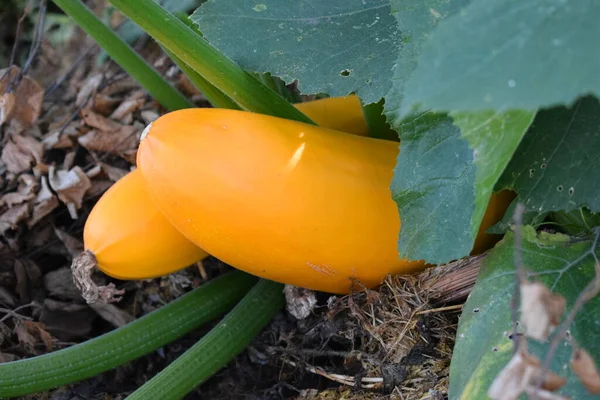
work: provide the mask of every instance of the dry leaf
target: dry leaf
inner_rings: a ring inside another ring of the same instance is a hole
[[[43,152],[43,145],[32,137],[27,136],[13,135],[8,141],[2,151],[2,160],[8,171],[13,173],[18,174],[31,168],[34,162],[38,163],[42,162]]]
[[[530,386],[525,389],[525,393],[529,395],[529,399],[534,400],[570,400],[570,398],[547,390],[539,389]]]
[[[121,100],[120,99],[111,97],[104,94],[96,94],[93,102],[94,106],[93,110],[98,113],[102,115],[110,115],[117,105]]]
[[[10,353],[4,353],[0,352],[0,363],[11,362],[17,360],[17,357],[14,355]]]
[[[81,112],[81,116],[84,122],[89,126],[103,132],[116,132],[120,130],[122,126],[121,124],[92,111],[90,108],[84,108]]]
[[[133,93],[118,106],[110,116],[110,118],[114,120],[118,120],[121,122],[127,122],[126,118],[131,118],[132,113],[138,109],[145,104],[145,98],[146,93],[142,90],[138,90]]]
[[[540,363],[538,359],[521,346],[509,362],[496,377],[493,382],[488,391],[488,395],[494,400],[515,400],[530,387],[535,384],[541,371],[540,367]],[[541,388],[547,391],[560,389],[566,382],[566,379],[555,374],[551,371],[547,371]]]
[[[30,200],[34,198],[35,194],[32,193],[24,194],[17,192],[12,192],[4,195],[0,198],[0,207],[5,205],[8,207],[13,207],[13,206]]]
[[[20,80],[15,80],[21,72],[19,68],[13,66],[8,74],[4,79],[0,80],[0,93],[6,93],[7,84],[13,85],[16,81],[17,86],[11,88],[14,95],[14,105],[6,120],[10,119],[15,121],[25,128],[33,125],[39,117],[42,109],[44,90],[35,80],[27,76],[23,76]],[[8,69],[2,69],[0,72],[0,77],[4,76]]]
[[[84,249],[84,246],[82,242],[61,229],[55,228],[54,227],[54,231],[57,236],[65,246],[69,253],[73,258],[77,257]]]
[[[7,122],[13,110],[15,102],[15,98],[13,93],[4,93],[0,95],[0,126]]]
[[[80,208],[82,204],[83,198],[86,192],[91,186],[91,182],[87,176],[80,167],[77,166],[68,171],[61,170],[55,171],[54,167],[50,167],[49,180],[50,187],[57,193],[59,199],[66,204],[73,219],[77,218],[76,210]]]
[[[78,140],[79,144],[91,151],[109,152],[115,154],[120,154],[133,149],[136,149],[137,145],[137,134],[138,130],[136,127],[128,125],[124,125],[117,131],[106,131],[92,130],[82,136]]]
[[[141,117],[145,124],[145,125],[149,125],[149,124],[157,119],[158,119],[159,115],[156,111],[150,110],[146,110],[141,112]]]
[[[43,323],[31,321],[23,321],[23,324],[29,332],[35,336],[39,337],[39,339],[43,342],[49,352],[54,348],[54,340],[52,336],[46,331]]]
[[[14,331],[16,335],[19,342],[30,354],[34,354],[34,350],[36,342],[36,338],[32,335],[28,328],[21,322],[16,324]]]
[[[0,216],[0,235],[5,234],[9,230],[17,228],[18,224],[26,219],[29,215],[29,206],[27,203],[19,206],[14,207],[10,208]]]
[[[521,321],[525,328],[525,332],[526,336],[531,337],[539,341],[545,341],[553,328],[557,326],[565,309],[565,299],[561,296],[553,293],[543,284],[539,282],[523,282],[521,285]]]
[[[301,320],[307,318],[315,307],[317,303],[316,295],[314,291],[290,285],[285,285],[284,291],[286,302],[286,308],[289,313],[297,319]]]
[[[577,376],[587,391],[593,394],[600,394],[600,376],[595,362],[593,359],[585,349],[580,348],[573,351],[571,362],[571,367],[573,371]]]
[[[103,163],[99,164],[110,180],[111,180],[115,182],[119,180],[129,173],[130,171],[123,169],[111,166],[107,164]]]
[[[61,299],[78,300],[81,298],[80,292],[75,285],[72,278],[72,273],[70,267],[65,267],[52,271],[51,271],[44,275],[44,287],[49,291],[50,296]]]
[[[59,202],[56,196],[50,190],[47,178],[44,175],[41,179],[41,188],[36,197],[33,208],[32,216],[28,223],[28,227],[31,228],[32,227],[43,218],[51,213],[59,204]]]
[[[76,106],[80,107],[84,105],[90,98],[92,94],[97,90],[101,83],[103,79],[103,73],[97,73],[90,76],[86,81],[78,92],[75,102]]]
[[[94,303],[89,306],[100,315],[103,319],[107,321],[116,327],[120,327],[125,325],[135,320],[135,318],[128,313],[124,311],[112,304],[102,303]]]

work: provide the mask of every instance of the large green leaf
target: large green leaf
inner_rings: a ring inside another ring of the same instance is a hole
[[[474,188],[475,174],[475,167],[473,163],[473,153],[469,148],[467,141],[461,138],[459,129],[452,122],[451,118],[440,114],[426,113],[396,127],[401,136],[401,146],[391,187],[393,199],[397,202],[402,223],[398,245],[399,252],[403,257],[414,260],[423,259],[432,263],[439,264],[468,254],[473,242],[473,236],[469,229],[474,208],[475,194]]]
[[[390,0],[392,13],[397,21],[402,37],[402,47],[399,53],[392,80],[392,86],[386,97],[386,105],[385,109],[386,115],[390,120],[401,119],[399,113],[406,81],[410,76],[417,63],[418,57],[422,46],[432,32],[442,20],[454,14],[472,0]]]
[[[400,254],[404,257],[439,264],[469,255],[495,184],[533,118],[533,113],[516,111],[498,114],[492,112],[478,113],[465,113],[454,115],[454,121],[449,117],[440,114],[426,113],[395,125],[401,137],[401,147],[391,187],[393,199],[397,202],[402,223],[398,246]]]
[[[457,113],[453,115],[455,124],[461,128],[462,135],[469,143],[470,147],[473,151],[473,157],[476,169],[475,186],[475,209],[472,215],[470,228],[471,232],[477,232],[482,218],[484,214],[494,187],[534,118],[535,113],[527,111],[510,111],[505,113],[488,112],[470,113]]]
[[[210,0],[196,10],[192,17],[211,44],[248,71],[259,72],[270,72],[288,82],[298,80],[300,90],[306,94],[324,93],[339,97],[356,91],[365,103],[377,102],[388,92],[400,41],[396,22],[390,14],[389,0],[310,0],[298,1],[276,0]]]
[[[593,212],[600,212],[600,181],[598,177],[600,166],[600,101],[593,97],[585,97],[570,108],[559,107],[539,112],[530,129],[523,139],[515,154],[498,183],[498,187],[507,187],[515,189],[528,210],[534,210],[540,212],[562,210],[571,210],[582,207],[587,207]]]
[[[483,263],[477,282],[464,307],[460,321],[450,371],[449,399],[487,399],[487,391],[494,378],[510,359],[512,352],[512,342],[508,336],[512,326],[510,304],[515,282],[514,251],[514,234],[510,232],[490,253]],[[526,226],[524,230],[523,259],[531,278],[538,278],[554,291],[566,297],[568,310],[586,285],[594,276],[593,240],[571,243],[565,235],[541,233],[539,239],[532,227]],[[571,336],[596,359],[600,361],[600,297],[596,297],[583,308],[570,329]],[[572,398],[581,400],[598,398],[587,393],[568,367],[571,354],[571,345],[566,341],[559,346],[550,370],[568,378],[568,382],[559,392]],[[543,361],[548,345],[530,341],[529,349]],[[575,262],[582,257],[582,262]]]
[[[600,34],[600,3],[596,0],[580,0],[575,2],[562,0],[488,0],[472,2],[458,13],[443,20],[422,47],[417,66],[406,85],[403,113],[408,114],[415,105],[438,111],[506,110],[511,108],[534,110],[541,107],[572,103],[578,96],[590,93],[600,94],[600,82],[597,78],[600,54],[597,50],[597,38]]]

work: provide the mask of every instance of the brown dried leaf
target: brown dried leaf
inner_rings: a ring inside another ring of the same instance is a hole
[[[284,285],[284,293],[286,301],[286,308],[289,313],[297,319],[301,320],[307,318],[311,313],[317,303],[316,295],[314,291],[290,285]]]
[[[4,353],[0,352],[0,363],[11,362],[17,360],[17,358],[14,354],[8,353]]]
[[[14,331],[20,344],[31,354],[34,354],[34,348],[36,343],[36,339],[31,333],[25,324],[21,322],[16,324]]]
[[[118,106],[110,116],[110,118],[114,120],[118,120],[125,123],[127,119],[131,118],[131,114],[145,104],[145,98],[146,93],[142,90],[138,90],[133,93]]]
[[[540,389],[530,386],[525,389],[525,393],[529,395],[529,399],[534,400],[570,400],[570,398],[551,391]]]
[[[109,179],[115,182],[119,180],[129,173],[130,171],[123,169],[115,167],[109,165],[104,163],[100,163],[101,168],[105,172]]]
[[[106,131],[92,130],[82,136],[78,140],[79,144],[91,151],[109,152],[115,154],[120,154],[137,148],[137,134],[138,130],[136,127],[128,125],[123,125],[118,131]]]
[[[527,352],[525,348],[521,347],[513,356],[509,362],[496,377],[488,391],[488,395],[494,400],[515,400],[531,386],[535,384],[538,377],[541,371],[539,359]],[[549,370],[545,375],[542,387],[545,391],[552,390],[557,390],[566,383],[566,379],[555,374]]]
[[[68,206],[70,214],[73,219],[77,218],[76,210],[80,208],[82,204],[83,198],[86,192],[91,186],[91,182],[87,176],[80,167],[76,166],[68,171],[61,170],[55,171],[54,167],[50,167],[49,180],[50,187],[57,193],[59,199]]]
[[[577,376],[587,391],[593,394],[600,394],[600,376],[598,369],[594,360],[585,349],[580,348],[573,351],[571,362],[571,367],[573,371]]]
[[[83,242],[70,235],[66,232],[58,228],[54,228],[55,233],[57,236],[65,246],[70,254],[73,258],[77,257],[84,249]]]
[[[102,194],[111,187],[114,183],[113,181],[107,179],[104,179],[100,180],[94,180],[92,183],[92,187],[89,189],[87,193],[89,197],[93,198],[98,196]]]
[[[102,82],[103,78],[103,73],[97,73],[90,76],[85,82],[79,91],[76,98],[75,104],[79,107],[83,106],[90,99],[92,95],[98,88]]]
[[[73,281],[71,269],[67,267],[63,267],[53,271],[48,272],[44,277],[44,284],[50,295],[59,299],[78,300],[81,298],[80,292],[75,285]]]
[[[7,122],[14,108],[15,98],[13,93],[4,93],[0,95],[0,126]]]
[[[103,132],[116,132],[120,130],[122,126],[121,124],[108,118],[104,117],[99,114],[94,112],[89,108],[84,108],[81,112],[81,116],[86,124],[92,128],[94,128]]]
[[[159,115],[156,111],[150,110],[145,110],[141,112],[141,116],[143,121],[145,125],[149,125],[149,124],[157,119],[158,119]]]
[[[18,224],[28,218],[29,214],[29,205],[26,203],[18,206],[10,208],[0,216],[0,235],[4,234],[9,230],[17,228]]]
[[[54,209],[58,207],[59,203],[58,199],[50,190],[47,178],[44,175],[41,179],[41,188],[36,197],[33,208],[32,216],[28,222],[28,227],[31,228],[32,227],[43,218],[51,213]]]
[[[93,110],[98,113],[102,115],[110,115],[120,101],[120,99],[111,97],[104,94],[96,94],[94,101],[94,106]]]
[[[14,94],[14,105],[8,118],[17,121],[22,127],[28,127],[34,124],[37,120],[41,113],[44,94],[44,89],[34,80],[30,77],[24,76],[20,79],[15,89],[13,86]],[[12,66],[7,78],[0,80],[0,93],[5,93],[7,84],[13,85],[17,77],[20,73],[20,68]],[[0,72],[1,77],[7,70],[3,68]]]
[[[36,194],[30,193],[25,194],[17,192],[12,192],[4,195],[0,198],[0,207],[5,205],[8,207],[13,207],[13,206],[30,200],[34,198]]]
[[[135,318],[128,313],[124,311],[112,304],[102,303],[94,303],[89,305],[93,310],[97,312],[102,318],[116,327],[120,327],[125,325],[135,320]]]
[[[2,151],[1,159],[6,166],[8,171],[13,173],[18,174],[31,168],[33,163],[38,163],[42,162],[43,154],[43,145],[33,138],[28,136],[14,135],[8,141]]]
[[[23,321],[23,324],[29,332],[35,336],[39,337],[39,338],[44,344],[47,350],[50,351],[54,348],[54,340],[52,336],[45,330],[45,326],[43,323],[31,321]]]
[[[566,301],[562,296],[552,293],[545,285],[540,282],[521,282],[521,321],[525,328],[525,332],[526,336],[531,337],[539,341],[545,341],[553,328],[557,326],[565,309]]]

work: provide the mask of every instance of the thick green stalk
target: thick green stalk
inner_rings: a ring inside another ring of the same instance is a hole
[[[114,60],[120,66],[130,75],[139,82],[142,87],[149,92],[152,97],[167,109],[174,110],[195,107],[192,103],[169,83],[128,45],[124,42],[109,28],[101,21],[79,0],[52,0],[102,47]]]
[[[0,398],[15,397],[50,389],[82,380],[99,374],[142,356],[169,343],[205,323],[218,317],[226,312],[256,283],[257,278],[239,271],[234,271],[218,277],[159,309],[122,327],[96,338],[68,348],[44,355],[18,361],[0,364]]]
[[[264,85],[214,48],[183,22],[151,0],[110,0],[111,3],[170,51],[238,104],[245,110],[314,124],[311,120],[281,96]]]
[[[244,350],[252,340],[269,322],[273,317],[284,305],[283,290],[284,285],[266,280],[260,280],[224,319],[204,337],[175,361],[127,398],[131,400],[167,400],[180,399],[229,363],[233,358]]]

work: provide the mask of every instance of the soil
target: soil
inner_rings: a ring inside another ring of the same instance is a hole
[[[167,303],[230,268],[214,258],[166,277],[143,281],[118,281],[98,274],[99,281],[112,282],[126,293],[123,300],[101,313],[86,304],[72,281],[70,266],[73,258],[82,250],[82,232],[87,215],[104,191],[132,168],[139,135],[145,125],[165,111],[113,62],[97,63],[99,50],[81,30],[73,28],[66,38],[44,36],[37,42],[23,33],[14,60],[26,60],[31,44],[40,44],[29,66],[0,72],[0,132],[2,143],[0,162],[0,362],[8,362],[62,349],[104,334]],[[454,266],[465,280],[443,278],[448,270],[435,269],[419,276],[389,277],[378,290],[364,290],[345,297],[316,292],[317,303],[306,318],[298,319],[283,309],[241,355],[186,398],[195,399],[447,399],[449,362],[461,303],[472,284],[479,260],[475,258]],[[150,354],[93,378],[58,389],[25,397],[31,399],[122,399],[172,362],[211,328],[211,323]],[[164,76],[202,108],[210,105],[151,40],[139,39],[135,48]],[[0,26],[16,31],[17,9],[1,14]],[[2,48],[13,48],[15,34],[2,32]],[[31,13],[23,26],[31,32],[37,20]],[[103,1],[91,2],[99,16],[102,11]],[[60,12],[50,6],[47,15]],[[10,108],[11,101],[20,106]]]

